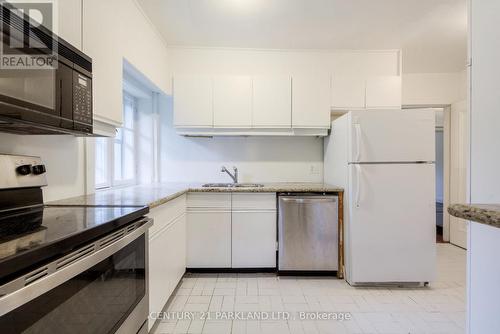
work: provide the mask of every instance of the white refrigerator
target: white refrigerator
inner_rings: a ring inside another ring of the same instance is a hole
[[[345,189],[344,200],[344,225],[345,273],[347,281],[352,285],[375,285],[388,283],[407,284],[432,282],[435,278],[436,266],[435,188],[435,116],[433,111],[401,110],[364,110],[349,112],[333,121],[331,135],[325,139],[324,172],[324,182],[341,186]]]

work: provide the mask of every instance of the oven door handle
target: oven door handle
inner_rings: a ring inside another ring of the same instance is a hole
[[[153,224],[153,220],[149,218],[145,218],[132,224],[126,226],[92,243],[82,247],[71,253],[33,271],[10,282],[0,287],[0,317],[49,291],[87,270],[120,250],[144,234],[146,234],[146,243],[148,239],[148,230]]]

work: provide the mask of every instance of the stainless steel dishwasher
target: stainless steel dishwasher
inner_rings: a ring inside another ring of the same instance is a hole
[[[279,194],[278,238],[279,242],[278,271],[283,272],[293,271],[300,272],[332,272],[338,270],[338,196],[321,194],[300,193],[296,194]]]

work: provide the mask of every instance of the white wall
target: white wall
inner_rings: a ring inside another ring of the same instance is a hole
[[[236,166],[239,170],[241,182],[323,182],[323,139],[312,137],[275,137],[271,138],[259,137],[190,138],[177,135],[173,125],[172,97],[163,96],[160,100],[161,130],[160,157],[160,173],[162,182],[231,182],[230,176],[220,173],[221,166],[225,165],[229,168]]]
[[[467,99],[467,79],[466,70],[454,73],[415,73],[403,74],[402,79],[402,100],[403,105],[447,105]]]
[[[500,163],[499,145],[500,141],[500,66],[499,62],[500,56],[500,32],[498,20],[500,13],[500,2],[496,0],[473,0],[471,7],[472,18],[471,35],[471,54],[472,58],[471,75],[471,128],[470,132],[471,144],[471,201],[475,203],[500,203],[500,179],[499,175]]]
[[[17,135],[0,133],[0,152],[9,154],[32,155],[41,157],[47,168],[47,179],[49,186],[44,188],[44,201],[51,201],[84,194],[85,181],[84,144],[84,139],[71,136],[41,136]]]

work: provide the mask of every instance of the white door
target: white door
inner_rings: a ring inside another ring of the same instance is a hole
[[[371,108],[375,109],[382,108],[386,109],[391,108],[400,109],[402,104],[402,82],[401,76],[378,76],[376,77],[369,77],[366,81],[366,108]]]
[[[212,79],[208,76],[185,75],[183,76],[175,76],[173,82],[174,125],[177,127],[213,127],[212,88]]]
[[[330,111],[331,79],[329,75],[300,75],[292,77],[292,128],[330,128]]]
[[[358,76],[332,76],[332,108],[337,109],[351,110],[354,109],[364,109],[365,107],[366,81],[364,77]]]
[[[253,127],[258,128],[290,128],[291,126],[291,76],[253,76]]]
[[[187,238],[188,242],[187,249],[187,268],[231,268],[231,212],[208,211],[189,211],[187,214]]]
[[[249,76],[216,76],[214,79],[214,127],[231,128],[248,128],[252,126],[252,78]]]
[[[349,162],[382,162],[435,161],[435,115],[433,111],[411,110],[367,110],[365,111],[351,111],[350,116],[350,143]]]
[[[435,168],[433,164],[359,164],[349,166],[350,192],[349,196],[350,206],[350,216],[347,227],[347,233],[349,248],[348,263],[348,279],[351,283],[362,282],[428,282],[434,279],[436,262],[435,254]]]

